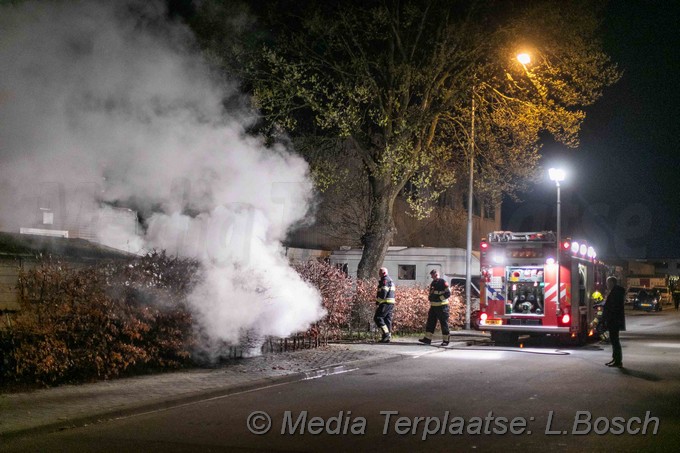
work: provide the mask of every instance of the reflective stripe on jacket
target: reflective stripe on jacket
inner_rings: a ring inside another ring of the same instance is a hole
[[[430,286],[429,297],[428,297],[431,306],[437,306],[448,305],[449,303],[448,299],[450,298],[451,294],[450,288],[446,280],[439,278],[440,279],[433,280]]]
[[[377,291],[376,300],[377,304],[387,303],[394,304],[395,302],[395,286],[392,281],[390,277],[386,275],[379,280]]]

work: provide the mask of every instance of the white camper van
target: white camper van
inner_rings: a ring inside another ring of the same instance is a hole
[[[460,291],[464,293],[466,277],[466,250],[461,248],[409,247],[390,247],[383,262],[382,266],[387,268],[390,275],[397,287],[397,292],[399,287],[421,285],[426,286],[430,284],[432,280],[429,273],[433,269],[437,269],[441,277],[448,281],[451,286],[460,286]],[[362,255],[362,248],[344,247],[340,250],[333,251],[330,256],[330,262],[347,273],[350,277],[356,277],[359,262]],[[473,251],[472,258],[472,275],[471,302],[472,310],[479,309],[479,279],[480,273],[479,252]]]
[[[390,247],[382,265],[388,269],[390,275],[397,286],[430,285],[431,279],[429,274],[432,269],[438,270],[441,277],[447,280],[451,284],[464,284],[466,272],[466,250],[461,248],[407,247]],[[362,253],[362,248],[345,247],[340,250],[333,251],[330,256],[330,263],[344,270],[350,277],[356,277],[358,266]],[[477,292],[479,285],[474,283],[479,279],[480,272],[479,253],[473,250],[472,263],[473,288],[471,297],[478,297]]]

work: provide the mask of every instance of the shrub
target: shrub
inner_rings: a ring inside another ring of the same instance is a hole
[[[90,267],[74,268],[58,260],[44,259],[34,268],[20,271],[19,283],[21,311],[12,318],[5,314],[5,329],[0,329],[0,375],[5,382],[39,383],[45,385],[108,378],[131,372],[157,368],[175,368],[190,363],[196,332],[190,312],[185,304],[186,297],[200,280],[200,265],[195,261],[170,257],[163,253],[154,252],[140,258],[123,262],[105,262]],[[342,271],[327,263],[318,260],[293,265],[301,277],[319,290],[327,315],[306,332],[293,338],[293,344],[313,345],[329,341],[375,334],[374,315],[377,280],[357,281],[346,276]],[[428,288],[424,286],[397,287],[393,326],[394,333],[410,334],[423,332],[429,307],[427,300]],[[461,295],[453,288],[450,322],[452,329],[462,326],[465,310]]]
[[[429,307],[428,297],[429,291],[429,287],[421,286],[414,286],[412,287],[397,287],[396,292],[396,302],[394,312],[393,329],[394,333],[407,334],[423,332],[427,318]]]
[[[378,280],[353,280],[332,265],[322,261],[310,261],[296,264],[295,268],[304,280],[316,287],[321,292],[323,305],[329,314],[315,326],[325,341],[350,337],[375,330],[373,318],[376,306],[375,301]],[[400,334],[423,333],[429,308],[428,296],[429,286],[420,285],[411,287],[401,286],[396,288],[396,302],[393,319],[393,332]],[[449,321],[451,329],[458,329],[464,325],[465,307],[462,295],[457,287],[453,287],[450,302],[450,316]]]
[[[309,330],[309,335],[319,335],[324,342],[340,337],[343,330],[349,327],[351,315],[351,304],[354,293],[351,280],[346,277],[341,270],[324,262],[313,260],[294,264],[295,269],[304,281],[317,288],[322,298],[322,304],[327,313],[325,317]]]
[[[111,262],[85,268],[73,268],[57,260],[45,259],[34,268],[20,271],[19,282],[21,310],[7,332],[8,340],[12,346],[5,358],[5,375],[18,381],[47,384],[113,377],[135,369],[154,367],[178,367],[188,362],[192,340],[191,317],[183,302],[195,279],[198,268],[196,262],[169,258],[163,253],[154,252],[140,259],[127,262]]]

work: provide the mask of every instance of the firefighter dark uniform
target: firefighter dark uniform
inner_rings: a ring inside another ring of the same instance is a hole
[[[375,323],[382,331],[382,337],[380,342],[385,343],[390,342],[391,336],[393,311],[395,300],[395,287],[393,281],[389,276],[386,268],[380,268],[380,279],[378,283],[376,302],[377,306],[374,318]]]
[[[449,306],[449,300],[451,293],[448,283],[443,279],[439,278],[437,271],[434,270],[430,273],[433,279],[430,287],[428,300],[430,304],[426,326],[426,330],[424,338],[417,340],[425,344],[431,344],[432,338],[435,331],[437,320],[440,323],[443,337],[442,346],[446,346],[449,344],[450,336],[448,321],[450,311]]]

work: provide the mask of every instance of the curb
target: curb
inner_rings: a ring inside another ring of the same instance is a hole
[[[104,410],[100,412],[21,429],[0,432],[0,439],[6,440],[25,436],[31,434],[42,434],[85,426],[107,420],[111,420],[161,410],[165,410],[210,399],[252,391],[276,385],[283,385],[295,382],[313,379],[383,364],[401,361],[413,357],[405,354],[396,354],[389,356],[371,359],[365,359],[330,365],[320,368],[274,377],[263,378],[240,384],[228,385],[210,390],[198,391],[194,393],[160,401],[141,403],[124,408],[113,410]]]

